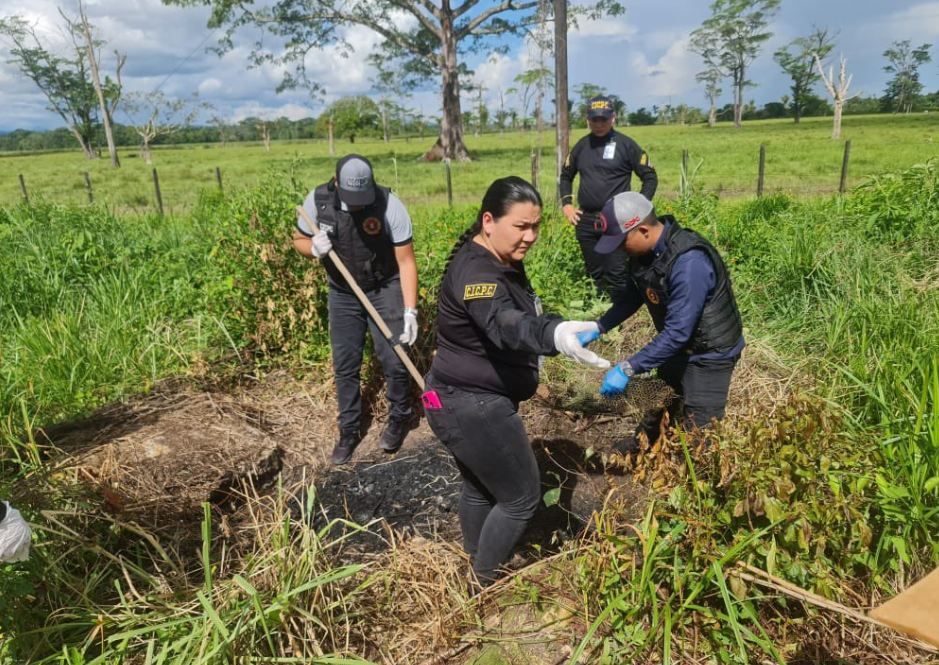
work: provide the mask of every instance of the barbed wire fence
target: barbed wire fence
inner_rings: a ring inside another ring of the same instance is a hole
[[[184,212],[197,204],[199,192],[210,190],[225,192],[227,186],[250,186],[235,177],[226,180],[221,166],[205,163],[181,169],[172,166],[151,168],[143,181],[138,173],[131,193],[125,178],[119,178],[110,172],[93,177],[88,170],[75,173],[73,180],[58,179],[41,182],[30,182],[25,174],[7,171],[7,183],[0,183],[0,206],[19,202],[53,201],[68,205],[76,205],[101,203],[131,212],[146,213]],[[772,155],[765,144],[760,145],[758,154],[754,155],[752,172],[723,172],[709,170],[705,159],[697,159],[689,148],[682,149],[679,163],[657,159],[660,183],[656,198],[676,198],[702,189],[726,197],[762,196],[769,193],[786,192],[798,195],[823,195],[847,192],[852,181],[851,166],[852,139],[843,142],[840,171],[831,164],[804,164],[805,172],[795,172],[787,161],[784,167],[773,168]],[[410,197],[405,189],[402,196],[419,199],[421,203],[453,206],[455,202],[478,202],[481,191],[460,191],[459,172],[446,160],[438,167],[439,182],[433,185],[434,193]],[[553,168],[541,174],[542,191],[547,201],[556,193],[557,174]],[[528,176],[527,166],[521,158],[513,163],[513,169],[524,177]],[[538,168],[537,154],[531,153],[532,173]],[[173,194],[167,196],[167,183],[172,183]],[[398,160],[393,158],[396,184]]]

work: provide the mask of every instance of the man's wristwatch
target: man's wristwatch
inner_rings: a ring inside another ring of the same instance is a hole
[[[415,317],[418,316],[418,310],[415,308],[405,307],[403,311],[404,314],[411,314],[415,316]]]
[[[620,369],[625,375],[625,376],[629,377],[633,376],[634,372],[633,368],[628,361],[623,361],[620,365]]]

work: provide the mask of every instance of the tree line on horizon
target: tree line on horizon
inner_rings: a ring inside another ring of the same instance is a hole
[[[26,20],[18,15],[0,17],[0,36],[12,44],[10,61],[46,95],[50,109],[59,115],[66,127],[44,131],[16,130],[0,136],[0,151],[66,149],[78,142],[90,159],[96,157],[105,139],[116,167],[115,146],[138,145],[149,164],[151,145],[261,141],[269,148],[270,139],[341,139],[439,136],[424,159],[470,159],[462,139],[465,131],[489,132],[545,128],[544,102],[553,96],[553,74],[545,56],[554,49],[549,23],[553,18],[553,2],[539,0],[478,7],[479,0],[466,0],[456,9],[426,0],[377,0],[367,13],[331,0],[313,0],[318,11],[297,18],[301,0],[286,0],[276,6],[280,15],[257,15],[246,9],[220,11],[215,21],[227,30],[218,48],[229,51],[234,30],[243,25],[276,26],[282,36],[294,37],[286,51],[275,53],[258,47],[249,57],[252,64],[274,63],[285,66],[286,75],[277,90],[302,89],[315,101],[325,91],[306,75],[302,55],[330,44],[352,49],[337,40],[335,27],[364,25],[385,38],[379,50],[369,57],[377,72],[371,82],[376,99],[363,95],[341,97],[319,116],[297,120],[265,118],[227,119],[195,96],[183,99],[170,98],[158,89],[124,94],[120,73],[127,55],[115,52],[114,76],[100,73],[104,40],[94,38],[80,4],[80,19],[71,20],[62,12],[72,43],[63,53],[51,50]],[[744,120],[834,115],[836,138],[842,113],[890,113],[939,110],[939,91],[924,95],[918,70],[931,60],[930,45],[913,46],[910,40],[895,41],[883,54],[887,61],[884,70],[892,75],[881,97],[852,95],[843,55],[839,81],[831,67],[827,76],[823,70],[835,46],[836,33],[818,27],[777,50],[772,57],[792,81],[789,92],[759,108],[745,100],[745,90],[757,84],[746,76],[771,33],[767,30],[781,0],[713,0],[710,17],[691,34],[691,50],[700,55],[705,66],[696,78],[703,84],[709,104],[707,111],[686,103],[629,109],[613,94],[621,125],[717,123],[718,119],[732,119],[737,128]],[[497,108],[483,104],[484,86],[457,56],[470,52],[505,50],[488,39],[508,35],[525,35],[538,50],[535,66],[515,78],[515,87],[499,91]],[[442,76],[440,115],[434,116],[404,106],[411,93],[438,75]],[[588,18],[620,15],[624,8],[614,0],[604,0],[588,8],[572,8],[569,24]],[[571,127],[584,123],[584,101],[603,89],[587,82],[573,87],[579,99],[567,102]],[[393,11],[409,12],[418,17],[418,26],[403,32],[390,19]],[[732,84],[733,102],[718,106],[724,80]],[[832,100],[815,93],[822,80]],[[223,0],[196,0],[213,8]],[[212,121],[196,126],[195,119],[209,115]],[[167,4],[194,4],[180,0],[163,0]],[[505,104],[513,93],[519,103]]]
[[[265,119],[251,116],[230,123],[217,117],[216,122],[185,125],[170,133],[160,135],[149,144],[155,146],[264,142],[265,130],[272,141],[327,140],[328,113],[324,111],[320,116],[294,120],[284,117]],[[363,96],[346,96],[337,101],[339,106],[358,105],[359,113],[334,115],[334,137],[338,140],[382,140],[384,135],[380,108],[376,102]],[[620,101],[618,112],[620,126],[681,125],[707,124],[708,118],[705,109],[684,104],[641,107],[631,112]],[[18,129],[0,134],[0,152],[29,152],[51,150],[70,150],[76,147],[74,136],[66,127],[45,130]],[[463,113],[464,125],[474,131],[486,134],[534,130],[534,117],[524,117],[515,109],[501,114],[484,107],[482,117],[475,111]],[[388,140],[407,138],[411,140],[433,136],[439,129],[439,117],[397,113],[389,116]],[[750,100],[744,107],[742,117],[744,121],[770,119],[790,119],[794,117],[793,106],[782,101],[769,102],[760,107]],[[877,97],[861,97],[850,100],[845,107],[845,115],[892,114]],[[112,129],[116,146],[123,148],[141,148],[141,138],[133,126],[115,121]],[[801,117],[827,117],[832,115],[831,103],[814,94],[801,109]],[[913,111],[939,111],[939,91],[919,97]],[[585,113],[581,104],[571,104],[570,127],[585,127]],[[715,112],[719,120],[733,122],[733,103],[727,103]],[[100,126],[92,137],[92,146],[99,152],[107,147]]]

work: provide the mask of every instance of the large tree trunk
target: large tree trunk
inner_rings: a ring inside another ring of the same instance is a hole
[[[98,155],[91,146],[91,142],[86,140],[82,135],[72,124],[67,122],[67,126],[69,130],[79,143],[84,155],[86,159],[97,159]]]
[[[331,114],[328,118],[328,136],[329,152],[330,156],[335,156],[334,128],[333,116]]]
[[[800,89],[794,92],[793,106],[794,122],[796,124],[800,123],[802,109],[802,105],[801,101],[802,97],[805,93]]]
[[[835,100],[834,105],[834,117],[832,134],[831,139],[840,139],[841,133],[842,116],[843,112],[844,100]]]
[[[734,82],[736,95],[736,100],[734,108],[734,128],[742,128],[743,102],[743,94],[744,70],[741,68],[735,76]]]
[[[708,123],[711,128],[715,127],[717,122],[717,110],[716,105],[712,103],[710,107],[708,119]]]
[[[92,76],[92,81],[100,106],[112,168],[120,168],[120,163],[112,132],[109,110],[104,98],[96,58],[94,52],[94,45],[86,16],[80,2],[79,8],[83,31],[86,41],[86,50]]]
[[[444,16],[442,23],[442,91],[443,112],[440,135],[434,146],[418,159],[422,161],[439,161],[447,158],[463,162],[471,161],[471,157],[463,141],[462,118],[456,48],[452,23],[447,12],[443,12]]]
[[[144,160],[145,164],[152,165],[152,156],[150,147],[149,143],[149,139],[144,138],[142,147],[141,148],[141,156]]]
[[[555,20],[554,44],[555,50],[556,146],[556,172],[558,179],[569,151],[570,122],[569,105],[568,59],[567,42],[568,37],[567,14],[567,0],[553,0]],[[504,132],[504,114],[502,126]]]
[[[383,141],[386,143],[390,143],[389,126],[387,107],[387,103],[384,101],[382,101],[381,110],[382,119],[383,135]]]

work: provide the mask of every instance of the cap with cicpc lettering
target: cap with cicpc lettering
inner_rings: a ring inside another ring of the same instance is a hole
[[[369,160],[362,156],[354,154],[350,154],[339,160],[336,171],[337,183],[340,200],[347,205],[358,206],[367,206],[373,203],[376,195],[373,171]]]
[[[623,244],[629,231],[638,226],[652,216],[654,212],[653,204],[646,197],[639,193],[630,191],[618,194],[606,202],[601,212],[605,228],[603,234],[594,248],[597,253],[606,254],[614,252]]]
[[[588,101],[587,108],[587,118],[590,119],[598,117],[608,118],[612,117],[614,110],[611,98],[601,95],[592,98]]]

